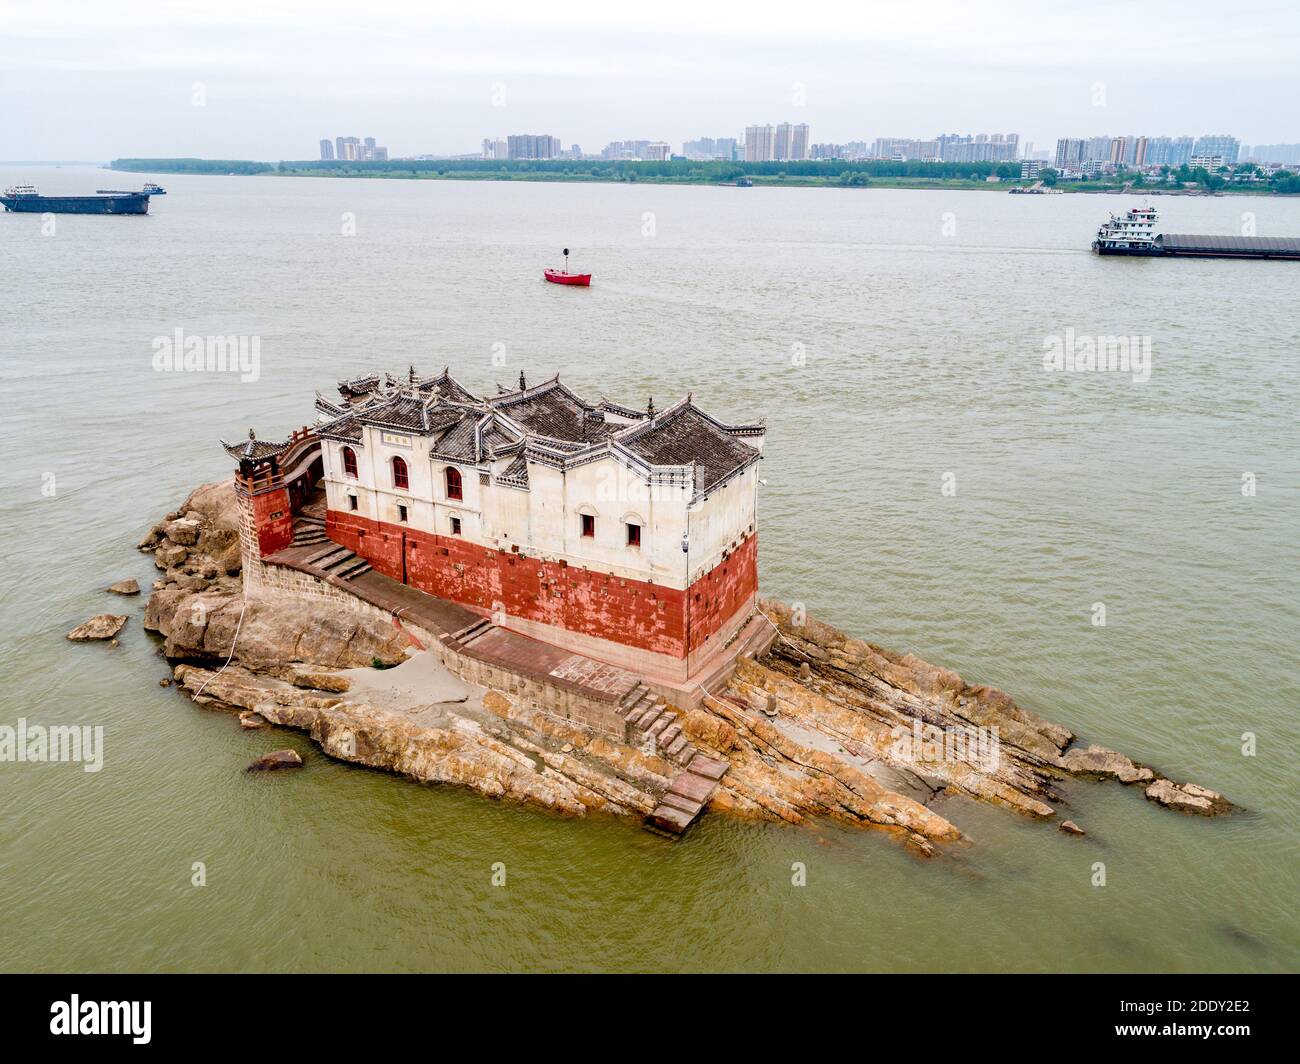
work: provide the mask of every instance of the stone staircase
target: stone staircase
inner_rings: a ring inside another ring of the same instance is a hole
[[[653,830],[674,836],[680,836],[700,814],[729,767],[729,763],[694,752],[686,769],[677,774],[646,821],[646,826]]]
[[[456,649],[464,649],[493,630],[495,626],[488,619],[480,619],[454,632],[442,636],[442,641]]]
[[[726,762],[703,755],[685,738],[677,715],[642,683],[637,683],[620,701],[619,714],[624,717],[629,745],[643,748],[652,744],[653,751],[680,768],[645,824],[653,830],[675,836],[681,835],[701,813],[729,766]]]
[[[653,750],[678,766],[685,768],[697,751],[682,734],[679,720],[656,695],[652,694],[644,683],[636,683],[620,700],[618,714],[623,718],[626,729],[626,740],[631,745],[644,748],[653,738]]]
[[[328,546],[302,559],[303,564],[324,574],[350,580],[371,570],[372,566],[364,559],[350,550],[328,540]]]
[[[617,715],[624,721],[624,741],[629,745],[664,758],[678,770],[646,822],[648,829],[675,837],[681,835],[701,813],[729,766],[727,762],[702,755],[685,737],[676,711],[670,710],[663,700],[638,679],[623,693],[618,702]],[[440,637],[443,644],[457,651],[472,649],[477,641],[497,630],[497,626],[487,619],[475,619],[472,623]]]
[[[293,537],[291,545],[295,547],[320,544],[330,542],[325,531],[325,518],[305,510],[295,517],[293,525]]]

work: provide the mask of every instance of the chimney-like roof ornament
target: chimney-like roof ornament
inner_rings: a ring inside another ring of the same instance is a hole
[[[255,430],[251,427],[250,427],[248,434],[250,440],[256,440]]]
[[[526,390],[527,386],[524,372],[521,370],[519,378],[519,386],[521,391]]]
[[[655,414],[653,397],[651,396],[648,403],[647,412],[649,419],[653,420]]]

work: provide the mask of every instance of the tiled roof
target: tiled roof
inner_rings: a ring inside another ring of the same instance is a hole
[[[458,408],[445,408],[437,395],[423,396],[414,391],[401,390],[388,397],[379,397],[357,409],[357,416],[362,423],[422,435],[430,435],[435,431],[444,429],[459,418],[457,414],[448,412]]]
[[[420,380],[412,368],[403,380],[390,374],[374,374],[338,383],[346,403],[336,403],[316,394],[316,408],[323,415],[315,434],[325,438],[361,443],[364,424],[416,436],[428,441],[430,458],[473,465],[508,458],[512,459],[495,480],[526,489],[530,461],[565,469],[601,459],[610,454],[641,469],[641,475],[680,477],[693,470],[695,491],[708,491],[761,457],[759,448],[746,441],[764,436],[763,425],[727,425],[695,406],[690,396],[663,412],[641,411],[603,398],[594,406],[561,383],[558,376],[529,389],[521,373],[519,390],[479,400],[444,370],[436,377]],[[233,458],[258,460],[282,453],[288,445],[253,440],[241,445],[222,444]],[[647,472],[646,467],[660,467],[661,473]]]
[[[557,377],[539,386],[495,397],[489,400],[491,406],[500,410],[530,433],[579,444],[596,443],[607,439],[625,426],[619,423],[607,422],[600,411],[577,396],[561,383]]]
[[[289,444],[285,442],[277,443],[257,440],[250,429],[250,435],[248,440],[240,444],[231,444],[221,441],[223,447],[231,457],[241,460],[247,459],[257,461],[278,455],[284,451]]]
[[[315,394],[315,406],[318,412],[334,417],[337,417],[345,412],[345,407],[326,399],[318,390]]]
[[[528,487],[528,475],[527,462],[524,455],[520,453],[511,463],[497,478],[497,480],[515,486]]]
[[[628,428],[618,441],[651,465],[678,466],[694,466],[696,470],[696,491],[707,491],[732,474],[760,457],[760,452],[686,401],[650,422]]]
[[[436,377],[421,381],[418,385],[420,391],[427,394],[434,393],[454,402],[473,403],[479,402],[479,398],[470,392],[450,375],[448,367],[444,367],[443,371]]]
[[[475,452],[475,429],[479,416],[472,411],[461,411],[457,419],[443,423],[445,427],[440,430],[434,439],[429,453],[431,457],[449,458],[460,462],[475,463],[479,460]]]
[[[320,424],[316,428],[317,436],[358,443],[362,442],[363,436],[361,424],[358,420],[355,411],[348,411],[339,417],[331,421]]]

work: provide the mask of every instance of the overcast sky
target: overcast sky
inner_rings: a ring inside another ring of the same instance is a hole
[[[429,3],[368,0],[173,2],[166,0],[0,0],[0,158],[104,160],[120,156],[286,159],[315,158],[320,137],[373,135],[395,155],[474,152],[485,136],[546,132],[594,152],[612,139],[664,139],[674,146],[699,136],[738,136],[747,124],[807,121],[815,143],[959,132],[1015,132],[1044,150],[1059,136],[1231,132],[1249,144],[1300,141],[1300,0],[1153,0],[1137,4],[1054,0],[709,2],[588,0]]]

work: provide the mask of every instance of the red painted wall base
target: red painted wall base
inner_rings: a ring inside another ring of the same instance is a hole
[[[721,563],[684,591],[553,561],[545,561],[476,545],[458,537],[437,535],[385,522],[376,522],[351,513],[328,510],[326,529],[328,537],[367,559],[377,571],[426,592],[486,612],[503,611],[508,615],[676,658],[687,658],[749,601],[757,589],[757,536],[751,534]]]
[[[247,497],[251,509],[253,526],[256,531],[260,556],[265,557],[290,545],[293,538],[293,518],[288,490],[284,487]]]

